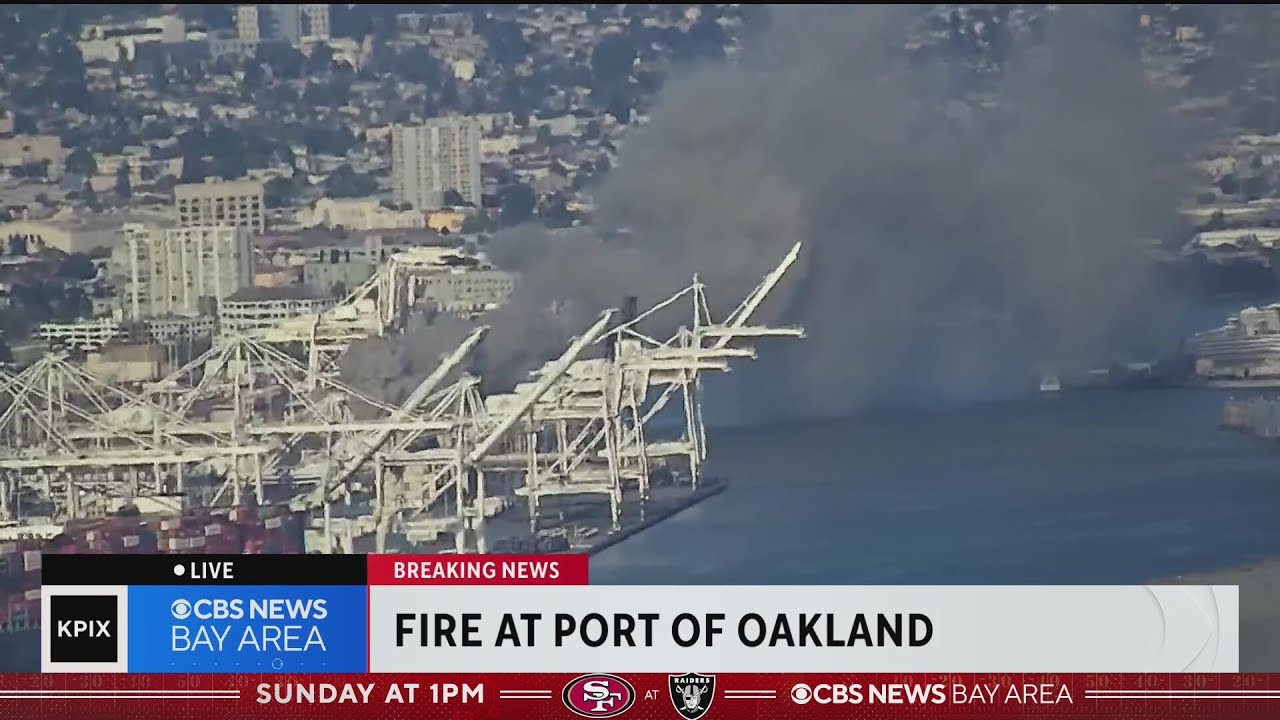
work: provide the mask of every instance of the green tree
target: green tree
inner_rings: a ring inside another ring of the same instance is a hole
[[[461,232],[465,234],[471,234],[484,232],[489,229],[488,216],[484,211],[479,211],[467,217],[464,221],[461,228]]]
[[[58,270],[59,276],[74,281],[80,281],[91,280],[97,276],[97,268],[87,255],[80,253],[74,253],[65,257],[60,264]]]
[[[92,176],[97,174],[97,165],[92,153],[87,149],[83,147],[79,147],[68,154],[65,163],[65,169],[68,174],[73,174],[85,176]]]
[[[327,196],[340,198],[347,197],[362,197],[372,194],[377,191],[377,181],[368,176],[356,173],[349,164],[343,164],[328,177],[324,180],[324,188]]]
[[[130,198],[132,194],[129,167],[127,163],[121,163],[117,169],[115,184],[115,190],[118,195],[123,198]]]
[[[269,208],[288,207],[296,202],[297,192],[294,182],[290,179],[282,177],[275,177],[265,183],[264,188],[264,204]]]
[[[460,192],[453,188],[450,188],[443,193],[442,202],[446,207],[460,207],[467,204],[466,199],[462,196]]]
[[[206,173],[206,168],[202,157],[197,154],[184,154],[181,175],[179,179],[180,183],[194,183],[203,181]]]
[[[537,196],[532,188],[522,183],[516,183],[502,188],[499,193],[501,208],[501,224],[509,227],[531,220],[537,204]]]

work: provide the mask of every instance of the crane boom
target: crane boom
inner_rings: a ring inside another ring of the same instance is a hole
[[[566,372],[579,355],[605,332],[616,310],[611,309],[604,312],[598,321],[582,335],[575,339],[565,353],[544,372],[536,385],[521,401],[517,408],[508,414],[498,426],[466,457],[465,462],[472,466],[484,458],[497,442]]]
[[[764,300],[798,258],[803,242],[797,242],[774,270],[767,275],[757,287],[734,311],[725,325],[728,329],[735,329],[743,327]],[[725,334],[720,336],[711,347],[718,349],[724,348],[733,338],[733,334]]]
[[[475,330],[426,378],[421,382],[392,415],[388,422],[393,423],[402,421],[422,404],[449,374],[459,366],[480,342],[488,330],[488,326],[481,326]],[[308,498],[310,505],[323,504],[332,492],[354,474],[380,448],[384,445],[394,431],[393,427],[374,431],[359,443],[360,449],[339,466],[330,477],[325,479],[315,493]]]

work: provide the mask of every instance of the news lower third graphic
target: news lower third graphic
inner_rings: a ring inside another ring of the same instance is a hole
[[[46,556],[42,596],[51,622],[45,624],[42,636],[42,668],[44,672],[217,673],[358,673],[367,671],[367,572],[364,558],[336,560],[258,556],[96,556]]]
[[[628,697],[624,679],[635,673],[662,673],[664,697],[687,720],[728,696],[710,674],[668,675],[673,668],[696,668],[723,673],[800,672],[1237,672],[1239,668],[1239,597],[1234,586],[769,586],[726,588],[710,586],[613,586],[588,584],[586,558],[518,556],[105,556],[49,555],[44,558],[42,666],[49,673],[243,674],[248,673],[566,673],[583,681],[564,690],[564,705],[580,716],[607,717]],[[520,585],[519,591],[494,591],[503,584]],[[619,675],[590,675],[602,667]],[[814,688],[816,704],[827,690]]]

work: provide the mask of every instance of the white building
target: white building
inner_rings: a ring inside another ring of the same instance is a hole
[[[229,226],[244,228],[255,233],[265,232],[264,182],[257,180],[239,180],[241,181],[193,183],[174,186],[174,194],[178,223],[184,227]]]
[[[443,272],[430,274],[420,278],[417,285],[417,297],[444,311],[467,317],[475,316],[499,306],[506,302],[516,286],[517,278],[515,274],[500,270],[484,268],[455,268]]]
[[[331,228],[341,227],[358,231],[381,229],[421,229],[427,227],[424,213],[418,210],[399,211],[384,208],[377,199],[370,198],[356,199],[343,199],[323,198],[318,200],[313,208],[302,221],[303,226],[314,226],[321,225]]]
[[[141,342],[172,343],[210,337],[213,331],[213,317],[203,318],[160,318],[145,320],[140,323],[128,323],[116,318],[101,318],[59,323],[44,323],[37,328],[35,335],[55,347],[70,347],[85,350],[94,350],[113,343],[128,342]]]
[[[35,335],[52,346],[61,346],[89,350],[97,349],[111,341],[125,338],[127,334],[123,325],[117,320],[109,318],[57,323],[45,323],[38,326]]]
[[[1258,247],[1273,248],[1280,242],[1280,228],[1260,227],[1252,227],[1202,232],[1197,234],[1192,243],[1194,247],[1209,248],[1215,248],[1227,245],[1243,248]]]
[[[322,297],[308,292],[305,288],[291,287],[276,288],[246,288],[219,302],[218,320],[220,332],[239,332],[272,326],[284,319],[305,315],[317,315],[332,307],[336,303],[332,297]]]
[[[322,42],[327,41],[331,38],[330,23],[330,6],[326,4],[303,4],[296,7],[300,9],[302,24],[302,41],[307,42]]]
[[[253,255],[249,232],[243,228],[216,226],[174,228],[162,230],[135,227],[126,230],[126,245],[116,263],[125,265],[127,278],[124,302],[126,315],[132,319],[170,315],[193,316],[212,313],[216,302],[252,285]]]
[[[443,194],[450,189],[458,191],[465,200],[480,206],[482,187],[480,168],[480,126],[472,117],[450,116],[431,120],[419,126],[396,126],[392,127],[393,181],[396,202],[408,202],[414,208],[420,210],[435,209],[442,206]]]
[[[291,43],[327,41],[330,37],[330,16],[328,4],[258,4],[254,5],[237,5],[236,10],[236,31],[239,38],[246,41],[275,40]]]

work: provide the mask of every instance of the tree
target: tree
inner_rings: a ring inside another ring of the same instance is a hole
[[[485,212],[481,211],[468,216],[464,221],[461,228],[461,232],[465,234],[471,234],[485,232],[489,228],[488,216]]]
[[[83,189],[80,196],[84,203],[91,209],[97,211],[101,206],[97,195],[90,182],[86,180],[84,184]]]
[[[92,176],[97,174],[97,165],[92,153],[87,149],[83,147],[79,147],[69,153],[65,162],[65,169],[68,174],[73,174],[85,176]]]
[[[296,187],[291,179],[282,177],[276,177],[267,181],[264,185],[264,203],[267,208],[278,208],[291,206],[296,201],[297,193]]]
[[[262,63],[255,59],[251,59],[246,62],[242,81],[246,95],[251,95],[252,92],[262,89],[266,84],[265,74]]]
[[[117,169],[115,184],[115,190],[118,195],[123,198],[130,198],[132,194],[130,179],[130,171],[127,163],[121,163]]]
[[[337,198],[350,197],[362,197],[370,195],[376,192],[378,187],[376,180],[366,175],[357,174],[349,164],[344,164],[325,179],[324,184],[326,195]]]
[[[607,36],[597,43],[591,54],[591,64],[593,76],[593,87],[607,95],[613,95],[624,87],[629,79],[636,55],[636,49],[629,39],[621,35],[616,34]]]
[[[537,204],[537,196],[532,188],[522,183],[516,183],[502,188],[499,193],[501,205],[501,224],[509,227],[525,222],[531,219]]]
[[[306,65],[310,74],[315,75],[322,75],[329,72],[333,63],[334,55],[332,48],[328,44],[320,43],[313,47],[310,55],[307,59]]]
[[[178,182],[185,183],[193,183],[202,182],[206,173],[205,165],[202,157],[196,154],[184,154],[181,175]]]
[[[520,27],[516,22],[508,20],[495,20],[476,26],[476,31],[484,37],[487,43],[488,51],[500,66],[509,68],[523,61],[529,55],[530,47]]]
[[[259,45],[254,60],[268,66],[274,76],[291,79],[298,79],[303,77],[306,69],[307,58],[300,51],[288,44],[272,42],[264,42]]]
[[[242,153],[230,148],[214,154],[213,173],[225,180],[234,180],[244,177],[247,173],[248,169],[243,152]]]
[[[75,253],[65,257],[58,268],[58,273],[61,277],[75,281],[93,280],[97,275],[97,268],[87,255],[80,253]]]
[[[1238,192],[1240,188],[1238,178],[1233,174],[1228,174],[1219,179],[1218,184],[1219,189],[1226,195],[1232,195]]]
[[[572,225],[574,218],[573,213],[567,208],[567,198],[561,193],[557,192],[550,197],[543,210],[542,215],[548,227],[559,228],[568,227]]]
[[[1248,178],[1244,181],[1242,189],[1246,199],[1250,201],[1257,200],[1268,195],[1269,191],[1269,184],[1266,177],[1261,175],[1256,175]]]
[[[450,188],[443,193],[442,202],[445,206],[452,207],[460,207],[467,204],[466,200],[455,188]]]

